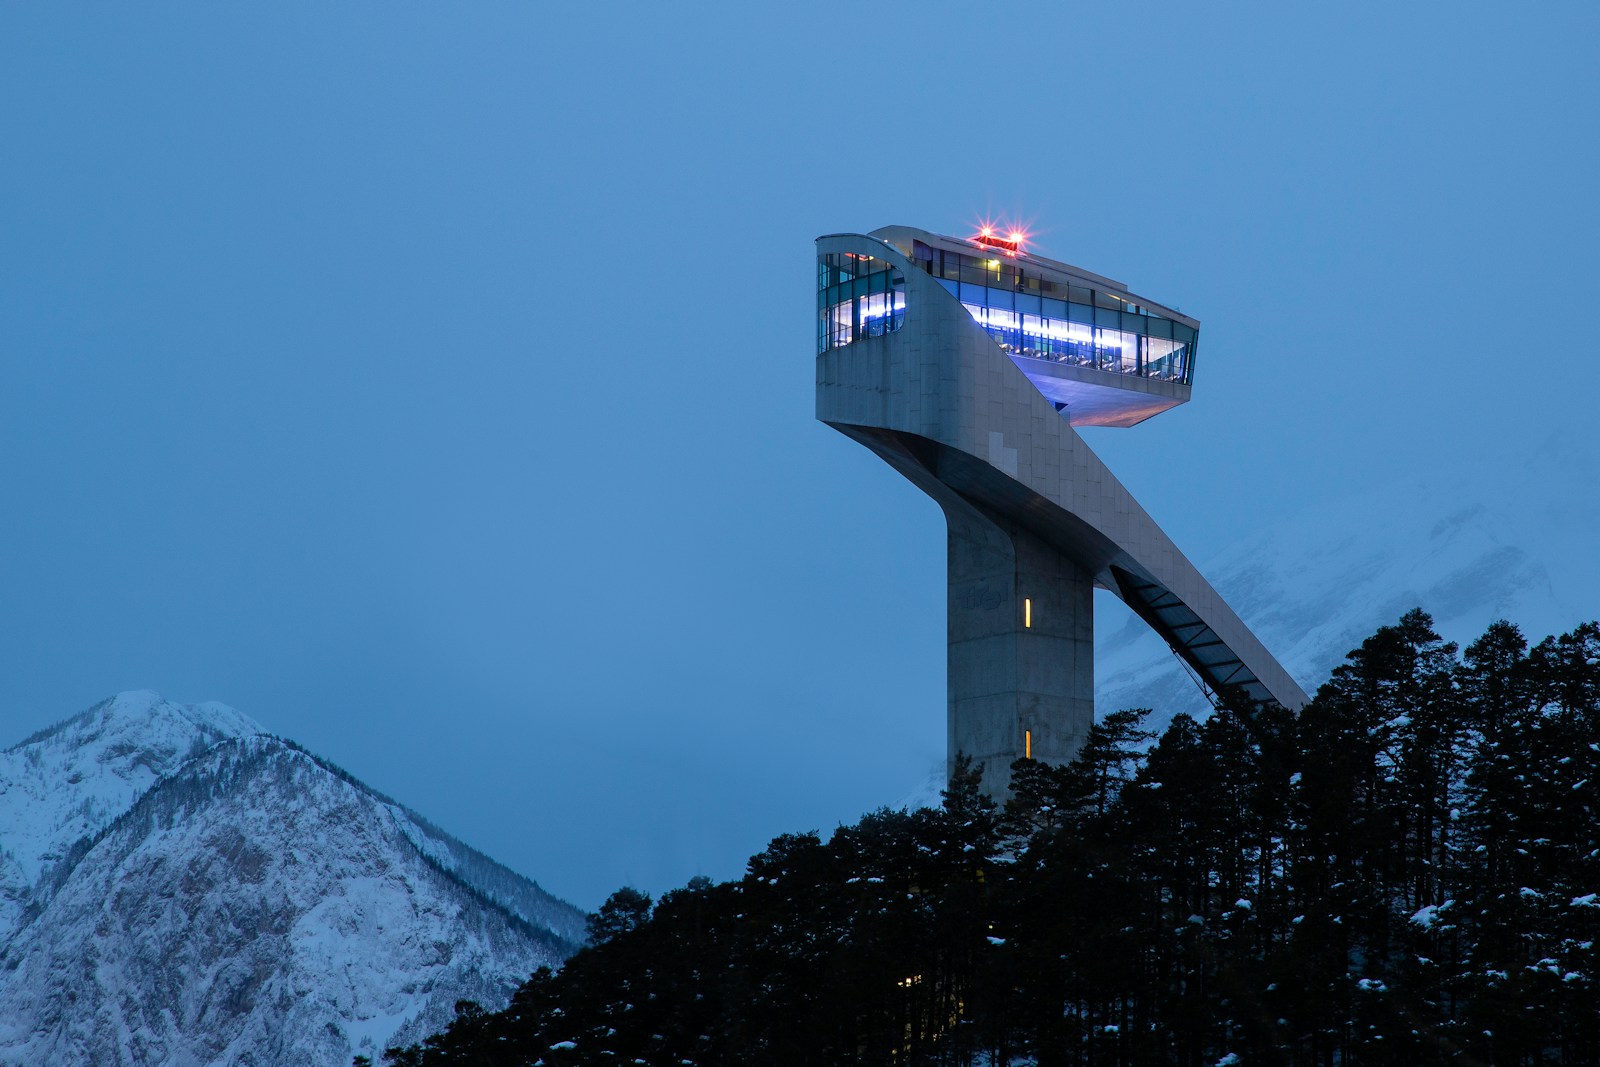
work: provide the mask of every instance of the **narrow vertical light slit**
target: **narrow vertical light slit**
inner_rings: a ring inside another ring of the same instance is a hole
[[[1031,628],[1031,598],[1024,598],[1024,628]]]
[[[1031,730],[1025,730],[1025,758],[1031,760]]]

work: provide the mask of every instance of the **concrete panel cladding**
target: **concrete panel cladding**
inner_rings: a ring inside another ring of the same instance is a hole
[[[870,234],[836,234],[818,238],[817,418],[869,448],[939,503],[946,517],[948,537],[948,720],[950,760],[963,753],[982,765],[984,790],[999,798],[1008,793],[1010,766],[1019,757],[1066,763],[1079,752],[1093,719],[1093,588],[1108,588],[1157,631],[1214,694],[1233,689],[1251,701],[1300,708],[1307,696],[1073,429],[1073,425],[1131,426],[1189,399],[1199,322],[1134,294],[1112,279],[1021,250],[904,227],[889,227]]]

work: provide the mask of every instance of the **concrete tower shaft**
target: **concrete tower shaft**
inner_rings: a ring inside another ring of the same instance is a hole
[[[863,287],[886,313],[868,328],[859,307],[849,331],[823,340],[817,362],[817,417],[869,448],[942,505],[949,535],[948,702],[950,757],[964,753],[983,763],[985,790],[1000,797],[1008,790],[1010,762],[1025,756],[1063,763],[1078,753],[1093,718],[1093,587],[1114,592],[1160,633],[1208,686],[1237,686],[1253,699],[1301,707],[1306,695],[1084,442],[1020,365],[1023,359],[1002,349],[958,297],[896,247],[874,236],[844,233],[818,239],[819,257],[846,257],[876,282]],[[1099,391],[1093,401],[1103,410],[1118,381],[1091,369],[1078,375]],[[1163,383],[1140,381],[1136,400],[1147,405]]]

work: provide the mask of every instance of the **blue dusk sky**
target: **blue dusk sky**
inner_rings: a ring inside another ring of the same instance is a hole
[[[1136,429],[1093,433],[1092,444],[1195,560],[1312,499],[1404,474],[1460,477],[1486,456],[1528,453],[1556,426],[1589,428],[1600,379],[1595,343],[1600,8],[1591,4],[598,4],[6,4],[0,19],[0,744],[130,687],[232,704],[586,908],[625,882],[658,892],[700,873],[729,878],[775,833],[832,826],[908,794],[944,754],[943,522],[936,507],[874,457],[813,419],[814,237],[896,223],[962,234],[982,215],[1026,221],[1041,252],[1115,277],[1204,321],[1194,402]]]

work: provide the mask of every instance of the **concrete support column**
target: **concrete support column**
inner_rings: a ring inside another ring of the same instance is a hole
[[[983,791],[1002,801],[1009,793],[1009,764],[1026,755],[1054,763],[1070,762],[1080,751],[1093,720],[1093,578],[1040,539],[997,516],[963,501],[945,508],[948,526],[948,748],[952,762],[959,752],[983,764]]]

